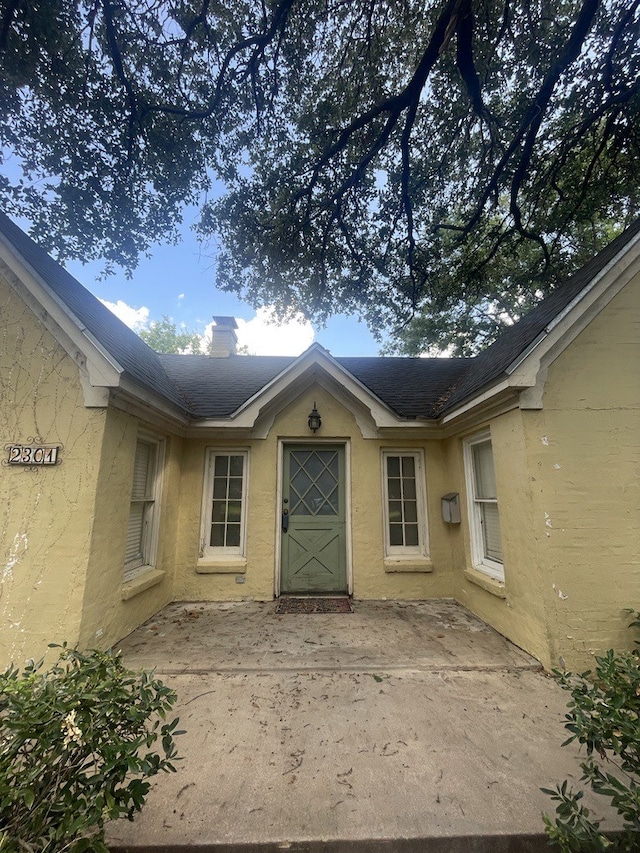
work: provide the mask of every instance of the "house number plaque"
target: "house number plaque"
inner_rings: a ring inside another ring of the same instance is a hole
[[[17,443],[4,445],[8,455],[2,462],[3,466],[8,467],[19,466],[30,469],[46,466],[55,466],[61,463],[60,455],[61,445],[50,445],[41,443],[37,437],[29,437],[26,444]]]

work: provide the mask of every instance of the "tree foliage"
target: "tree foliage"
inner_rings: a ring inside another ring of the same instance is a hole
[[[176,0],[0,0],[0,142],[24,167],[25,178],[0,186],[11,210],[29,216],[37,234],[66,257],[97,257],[131,266],[155,238],[175,238],[182,204],[202,202],[200,232],[222,241],[217,282],[257,305],[271,303],[282,313],[300,310],[320,320],[336,310],[362,313],[373,328],[401,327],[406,352],[432,344],[468,351],[524,311],[640,211],[640,49],[640,0]],[[227,188],[220,198],[204,197],[218,178]]]
[[[178,331],[175,323],[168,315],[164,315],[160,321],[151,321],[148,328],[140,330],[138,334],[151,348],[160,353],[199,353],[202,336],[196,332]]]

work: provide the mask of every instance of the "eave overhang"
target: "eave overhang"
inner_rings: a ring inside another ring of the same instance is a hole
[[[640,231],[614,257],[511,363],[497,379],[441,417],[438,423],[449,433],[453,425],[461,426],[474,417],[487,419],[487,412],[494,410],[506,411],[510,408],[531,409],[541,409],[543,404],[543,393],[549,367],[601,311],[640,271]]]

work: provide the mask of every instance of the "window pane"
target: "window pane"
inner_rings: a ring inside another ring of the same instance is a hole
[[[126,543],[125,563],[130,563],[137,559],[142,560],[142,543],[144,512],[145,506],[144,502],[137,502],[131,504]]]
[[[476,493],[475,497],[479,499],[496,499],[497,495],[492,450],[491,442],[488,441],[472,446],[475,480]]]
[[[216,455],[214,463],[214,473],[217,478],[219,476],[227,478],[228,474],[229,457],[222,455]]]
[[[224,547],[224,532],[225,528],[224,524],[213,524],[211,531],[210,545],[214,547]]]
[[[243,477],[243,456],[239,455],[233,455],[230,458],[229,471],[230,477]]]
[[[390,545],[395,546],[400,546],[404,544],[403,539],[403,532],[401,524],[389,524],[389,531]]]
[[[402,522],[402,503],[399,501],[389,501],[389,522]]]
[[[388,496],[390,500],[397,500],[401,499],[402,495],[401,483],[400,479],[390,478],[388,481]]]
[[[146,498],[151,474],[151,466],[154,448],[149,444],[138,441],[135,454],[132,490],[131,500],[138,500]]]
[[[217,500],[213,502],[212,515],[212,522],[217,523],[223,523],[225,520],[226,509],[226,505],[225,501],[217,501]]]
[[[404,478],[415,478],[415,460],[413,456],[403,456],[402,459],[402,473]]]
[[[405,522],[417,522],[417,505],[415,501],[403,501],[404,518]]]
[[[483,536],[485,557],[496,561],[502,563],[503,559],[499,518],[498,507],[496,503],[481,503],[480,507],[483,532]]]
[[[403,496],[405,499],[409,499],[416,500],[416,485],[415,478],[407,479],[405,478],[403,481]]]
[[[214,477],[214,484],[213,495],[214,499],[225,499],[227,496],[227,479],[222,477]]]
[[[419,541],[418,538],[418,524],[406,524],[404,530],[405,528],[405,540],[404,544],[407,546],[417,546]]]
[[[240,501],[228,501],[227,518],[227,522],[235,522],[239,523],[241,518],[242,505]]]
[[[389,477],[400,478],[400,457],[396,456],[387,456],[387,471]]]
[[[229,482],[229,495],[228,495],[230,499],[242,499],[242,490],[243,484],[241,478],[237,478],[233,477]]]
[[[226,547],[239,547],[240,543],[240,535],[241,529],[240,524],[231,524],[227,526]]]

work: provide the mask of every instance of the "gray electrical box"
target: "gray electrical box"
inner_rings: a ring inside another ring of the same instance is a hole
[[[441,497],[442,518],[446,522],[452,524],[457,524],[461,522],[459,494],[457,493],[448,493]]]

